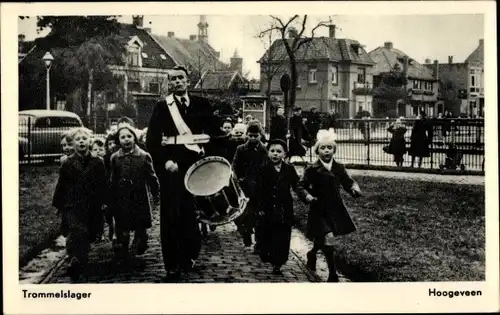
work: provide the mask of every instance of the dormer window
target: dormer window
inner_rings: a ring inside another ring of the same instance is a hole
[[[127,63],[129,66],[142,67],[142,58],[147,58],[147,54],[141,52],[144,45],[142,41],[136,36],[133,36],[129,41],[127,44]],[[143,56],[146,55],[146,57]]]
[[[146,53],[142,52],[142,54],[141,52],[142,58],[148,58],[148,55]]]
[[[165,55],[164,54],[160,54],[160,58],[163,60],[166,60],[167,59]]]

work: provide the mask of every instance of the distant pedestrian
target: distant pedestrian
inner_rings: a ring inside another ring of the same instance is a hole
[[[290,189],[297,190],[297,186],[299,178],[294,167],[284,161],[287,149],[286,142],[280,139],[271,139],[268,145],[269,159],[268,163],[264,164],[259,172],[255,197],[258,201],[258,216],[256,232],[256,236],[260,241],[260,246],[258,252],[262,261],[272,263],[274,274],[281,274],[281,267],[287,262],[290,248],[292,226],[294,226],[293,200]]]
[[[416,158],[418,157],[418,167],[421,168],[423,158],[430,157],[430,150],[429,146],[432,141],[432,127],[427,121],[425,112],[422,111],[418,114],[417,119],[414,124],[411,135],[411,142],[409,152],[411,156],[411,167],[414,167],[414,163]]]
[[[343,187],[352,197],[359,197],[361,193],[359,186],[349,175],[343,165],[335,161],[333,157],[336,150],[336,136],[332,131],[320,130],[317,136],[317,141],[314,147],[315,152],[319,156],[314,164],[307,166],[299,183],[298,194],[301,200],[310,204],[308,216],[306,236],[315,243],[312,250],[307,253],[307,267],[314,271],[316,267],[316,255],[319,250],[323,251],[329,270],[328,282],[339,282],[334,259],[334,240],[335,236],[350,234],[355,231],[356,227],[341,197],[340,187]]]
[[[155,205],[159,203],[159,181],[153,168],[152,159],[149,153],[139,148],[137,144],[138,140],[135,129],[129,126],[124,126],[118,129],[117,133],[120,144],[120,149],[111,156],[111,201],[115,223],[115,230],[117,238],[116,248],[119,261],[127,263],[129,260],[129,249],[130,233],[134,231],[134,238],[132,246],[136,255],[142,255],[146,250],[148,246],[147,241],[148,240],[147,229],[152,227],[151,214],[152,207],[149,200],[148,191],[150,191],[154,201]]]
[[[107,192],[107,180],[103,159],[92,156],[89,149],[92,133],[86,128],[80,127],[72,130],[69,135],[74,140],[75,150],[61,166],[52,204],[63,216],[68,228],[67,232],[66,249],[71,261],[67,271],[73,281],[78,281],[87,264],[91,241],[96,237],[90,234],[91,219],[96,212],[100,213],[105,208]]]
[[[290,159],[295,156],[299,156],[304,161],[303,157],[306,155],[306,151],[303,145],[305,141],[304,139],[305,131],[305,127],[302,120],[302,109],[299,107],[295,107],[293,116],[290,118],[290,122],[289,126],[290,130],[289,149],[288,156]]]
[[[316,140],[316,136],[318,131],[321,127],[321,119],[318,112],[316,107],[311,107],[307,120],[306,127],[309,133],[309,138],[313,143],[315,138]]]
[[[404,157],[406,153],[406,145],[405,134],[407,130],[406,126],[402,122],[402,117],[400,117],[392,124],[387,129],[392,135],[391,139],[389,144],[387,153],[394,155],[394,161],[397,167],[403,167]]]
[[[270,139],[281,139],[286,142],[287,140],[286,136],[288,131],[287,128],[287,120],[285,116],[284,115],[284,108],[282,107],[278,107],[276,114],[276,115],[271,118],[270,129]]]

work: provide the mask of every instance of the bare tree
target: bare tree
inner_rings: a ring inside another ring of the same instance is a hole
[[[280,61],[284,59],[284,57],[281,51],[277,45],[273,45],[275,38],[274,38],[277,33],[272,27],[269,31],[259,33],[257,37],[262,41],[266,50],[265,54],[260,62],[261,70],[261,76],[265,81],[267,85],[266,93],[267,99],[267,103],[271,106],[271,96],[272,82],[275,76],[279,74],[283,67]]]
[[[331,23],[331,18],[327,21],[319,21],[311,30],[310,36],[306,37],[304,35],[306,31],[306,27],[308,16],[304,15],[301,19],[300,15],[295,15],[287,20],[277,16],[270,15],[271,20],[272,18],[271,26],[267,29],[260,32],[259,37],[264,37],[271,32],[277,32],[280,36],[289,60],[289,67],[291,80],[290,95],[290,107],[294,106],[296,97],[297,77],[297,63],[298,53],[301,48],[306,46],[314,39],[315,33],[320,27],[328,27]],[[287,32],[297,24],[299,28],[294,38],[287,38]]]

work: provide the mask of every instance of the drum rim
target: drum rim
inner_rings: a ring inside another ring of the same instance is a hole
[[[199,166],[211,161],[217,161],[222,162],[228,166],[231,173],[232,171],[232,166],[230,162],[226,159],[224,157],[218,156],[209,156],[201,159],[192,164],[188,169],[184,177],[184,185],[187,191],[193,195],[196,196],[201,196],[203,195],[198,195],[193,192],[189,187],[188,182],[190,177],[193,173]],[[211,193],[210,195],[206,195],[208,196],[212,195]]]

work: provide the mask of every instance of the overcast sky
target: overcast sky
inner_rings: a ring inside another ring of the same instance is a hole
[[[309,16],[309,32],[318,21],[331,19],[337,26],[336,38],[348,38],[358,40],[368,52],[382,45],[386,41],[392,41],[395,48],[399,49],[418,61],[423,63],[426,58],[447,62],[449,54],[453,56],[455,62],[462,62],[478,45],[479,39],[484,38],[484,20],[483,15],[436,15],[360,16],[351,15],[323,16]],[[237,48],[239,56],[244,58],[243,66],[245,71],[250,71],[250,78],[259,78],[259,66],[256,62],[265,52],[264,43],[255,36],[268,25],[271,17],[260,15],[244,16],[210,15],[205,18],[209,24],[208,30],[209,42],[215,49],[221,52],[221,59],[227,62]],[[153,33],[165,35],[170,31],[175,32],[176,37],[187,38],[191,35],[198,34],[199,15],[180,15],[172,16],[146,15],[144,19],[145,26],[151,27]],[[36,34],[36,19],[32,18],[28,20],[19,20],[19,33],[24,33],[29,40],[47,33]],[[328,30],[325,28],[316,30],[316,36],[328,36]],[[132,23],[132,16],[122,16],[119,21]]]

